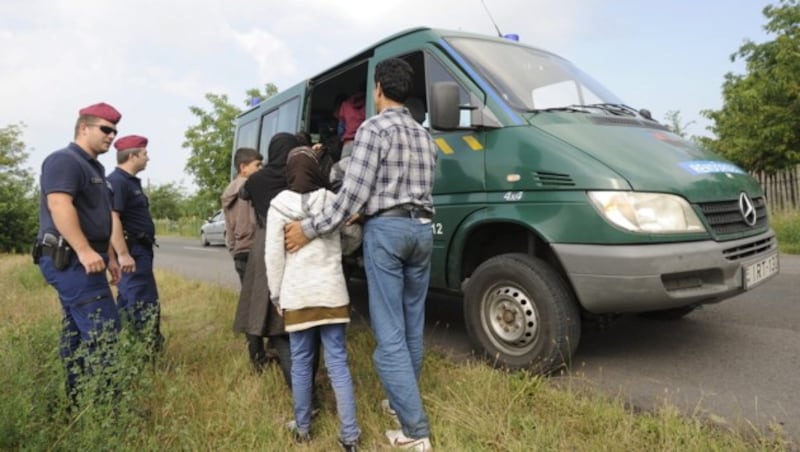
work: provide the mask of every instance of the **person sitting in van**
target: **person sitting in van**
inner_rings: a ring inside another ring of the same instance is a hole
[[[338,108],[337,115],[339,122],[339,127],[342,131],[341,136],[341,158],[332,168],[329,178],[332,185],[337,186],[341,183],[353,146],[355,136],[359,126],[365,121],[365,112],[366,100],[364,92],[358,92],[345,99]]]
[[[294,422],[288,425],[299,442],[309,442],[312,412],[313,372],[317,340],[321,338],[325,362],[335,395],[340,423],[340,443],[347,450],[355,450],[361,432],[356,420],[356,409],[352,378],[350,373],[345,342],[345,328],[349,320],[349,297],[341,261],[342,254],[351,252],[360,245],[361,230],[358,224],[342,227],[337,233],[327,234],[295,253],[289,255],[284,248],[284,225],[320,212],[335,199],[336,195],[326,188],[326,179],[320,170],[317,154],[310,147],[297,147],[289,153],[286,166],[288,189],[281,192],[272,199],[267,217],[265,248],[265,259],[270,299],[283,317],[286,331],[290,334],[292,391],[294,406]]]

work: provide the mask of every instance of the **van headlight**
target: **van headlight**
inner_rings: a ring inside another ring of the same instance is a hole
[[[681,197],[669,194],[622,191],[591,191],[586,193],[594,205],[606,220],[617,226],[629,231],[647,233],[687,233],[706,232],[705,228],[687,201]]]

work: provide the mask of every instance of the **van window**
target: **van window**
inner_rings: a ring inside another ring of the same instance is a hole
[[[426,54],[427,76],[426,85],[429,86],[436,82],[452,82],[457,84],[459,88],[459,104],[462,108],[460,111],[459,128],[467,128],[471,127],[471,109],[466,107],[478,107],[471,104],[471,97],[468,92],[452,75],[436,58],[429,54]],[[428,127],[427,118],[424,126]]]
[[[564,59],[544,51],[510,42],[504,42],[465,38],[451,38],[450,42],[497,91],[514,109],[535,111],[542,109],[601,103],[623,104],[624,103],[589,76]]]
[[[238,131],[236,138],[236,143],[235,150],[243,147],[256,148],[258,139],[258,120],[254,120],[242,125]]]
[[[295,133],[299,130],[297,121],[299,106],[299,98],[296,97],[283,104],[279,107],[279,114],[278,118],[277,131]]]
[[[296,133],[298,130],[297,118],[299,107],[299,98],[296,97],[282,104],[276,109],[272,110],[262,117],[261,124],[261,130],[259,142],[259,152],[268,160],[268,149],[271,138],[278,132],[283,132]]]
[[[270,140],[278,131],[278,124],[279,110],[276,109],[262,117],[261,133],[259,143],[259,151],[264,157],[266,162],[268,159],[268,148]]]

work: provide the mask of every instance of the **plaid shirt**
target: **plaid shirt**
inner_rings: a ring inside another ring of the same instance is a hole
[[[370,216],[380,211],[404,204],[412,204],[422,207],[431,213],[434,213],[432,193],[437,157],[435,144],[430,134],[412,118],[406,107],[391,107],[368,119],[360,126],[355,137],[354,146],[342,185],[335,200],[319,214],[303,221],[301,225],[305,235],[310,239],[333,230],[354,213]]]

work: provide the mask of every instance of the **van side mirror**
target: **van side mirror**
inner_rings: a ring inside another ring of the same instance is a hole
[[[458,128],[460,115],[459,103],[460,99],[459,94],[459,86],[454,82],[434,82],[431,87],[430,110],[430,121],[433,129],[444,130],[453,130]]]

